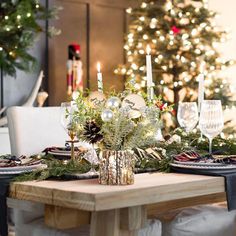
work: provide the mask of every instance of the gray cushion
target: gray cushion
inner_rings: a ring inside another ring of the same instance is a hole
[[[162,225],[160,221],[156,220],[149,220],[147,226],[144,228],[139,230],[138,232],[138,236],[162,236]]]
[[[179,214],[178,213],[172,221],[168,222],[163,222],[163,236],[236,236],[236,211],[228,212],[226,208],[215,206],[205,205],[203,206],[194,207],[190,208],[183,209]]]

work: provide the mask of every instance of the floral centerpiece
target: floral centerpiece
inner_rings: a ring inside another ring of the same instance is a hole
[[[159,97],[150,102],[146,101],[145,96],[140,95],[125,91],[118,95],[105,96],[102,92],[91,92],[88,97],[84,97],[81,93],[75,100],[76,110],[73,115],[73,120],[77,125],[77,135],[79,139],[98,145],[101,151],[99,163],[100,173],[100,183],[103,184],[116,185],[133,184],[134,180],[134,175],[133,171],[135,163],[135,157],[132,150],[138,147],[140,148],[153,146],[161,139],[160,132],[161,125],[160,116],[162,111],[170,109],[167,105],[164,110]]]

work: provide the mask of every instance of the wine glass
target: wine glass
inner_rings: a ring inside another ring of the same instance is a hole
[[[220,100],[204,100],[202,104],[201,109],[199,125],[201,131],[209,140],[209,153],[212,154],[212,144],[213,138],[214,138],[222,132],[224,125],[224,121],[223,114],[222,105]]]
[[[65,102],[61,103],[61,124],[68,134],[70,138],[71,148],[71,157],[73,161],[75,156],[74,153],[74,146],[76,135],[76,129],[77,129],[75,120],[74,119],[73,115],[75,111],[75,107],[73,103],[71,102]]]
[[[197,103],[195,102],[180,102],[179,104],[177,116],[178,122],[181,127],[184,128],[187,133],[191,132],[197,124],[198,122],[198,110]]]
[[[85,154],[84,159],[86,159],[89,163],[90,161],[91,167],[91,169],[85,174],[88,175],[98,175],[98,173],[95,169],[95,167],[98,163],[99,162],[98,157],[96,151],[95,145],[93,144],[89,144],[90,148],[89,146],[89,151]]]

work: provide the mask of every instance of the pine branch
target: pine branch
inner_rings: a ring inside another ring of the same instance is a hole
[[[44,180],[51,178],[58,178],[62,177],[67,174],[81,173],[82,174],[88,172],[91,167],[92,166],[85,161],[81,162],[79,162],[69,161],[68,163],[64,163],[61,161],[51,158],[44,157],[43,163],[47,165],[47,168],[44,169],[31,172],[20,175],[13,180],[16,181],[20,182],[24,181],[39,180],[39,181]]]

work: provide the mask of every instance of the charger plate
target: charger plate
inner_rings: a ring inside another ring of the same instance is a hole
[[[220,163],[216,163],[202,162],[204,161],[200,162],[195,162],[189,161],[185,162],[181,161],[174,161],[174,164],[186,165],[191,166],[189,165],[193,166],[191,165],[198,166],[223,166],[228,165],[230,164]]]
[[[70,149],[69,151],[64,150],[54,149],[55,150],[48,151],[48,155],[49,154],[56,156],[64,156],[68,157],[69,156],[70,158],[71,154],[71,153]]]
[[[222,174],[227,173],[231,173],[236,172],[236,165],[230,164],[227,165],[223,164],[219,166],[211,165],[212,164],[206,165],[201,165],[203,166],[197,165],[192,165],[194,164],[189,165],[185,164],[172,163],[169,165],[175,169],[184,170],[188,170],[197,172],[201,173],[202,172],[212,172]]]
[[[40,164],[42,163],[34,165],[28,166],[20,166],[12,167],[0,168],[0,175],[15,175],[27,172],[30,172],[38,169],[42,169],[48,167],[44,164]]]

